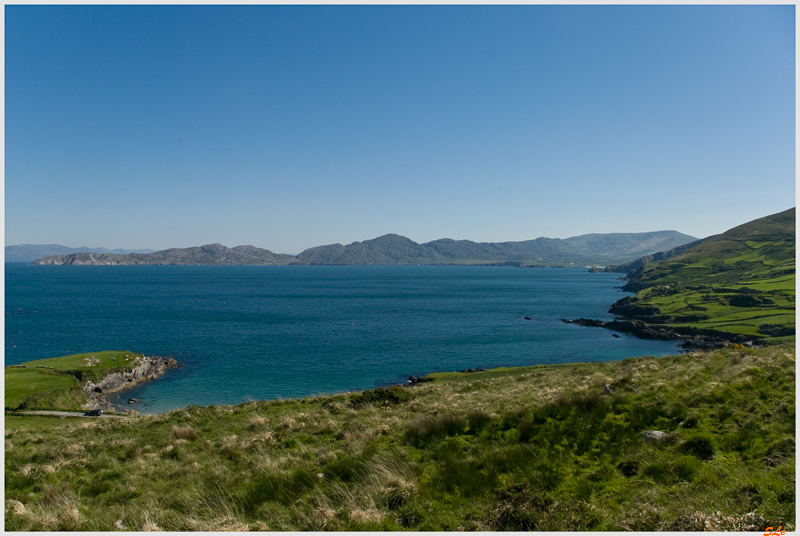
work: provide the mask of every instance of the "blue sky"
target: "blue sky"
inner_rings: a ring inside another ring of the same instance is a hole
[[[316,245],[359,241],[394,232],[421,243],[441,237],[499,242],[596,233],[673,229],[701,238],[795,205],[795,6],[774,6],[5,6],[5,244],[40,243],[129,249],[183,247],[217,242],[230,246],[249,244],[291,254]]]

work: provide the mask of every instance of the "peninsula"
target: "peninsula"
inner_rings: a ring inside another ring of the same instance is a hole
[[[685,346],[708,345],[794,339],[795,333],[796,287],[795,207],[736,227],[724,233],[664,252],[642,258],[626,265],[606,268],[610,271],[627,272],[627,283],[621,290],[638,293],[632,297],[624,297],[611,306],[609,312],[619,316],[610,322],[588,319],[564,320],[582,325],[603,327],[632,334],[642,338],[686,341]]]
[[[98,409],[123,412],[122,408],[116,407],[108,400],[107,395],[121,391],[143,382],[159,378],[168,369],[182,366],[173,358],[152,356],[126,351],[100,351],[32,361],[5,367],[5,410],[69,410],[76,411]]]

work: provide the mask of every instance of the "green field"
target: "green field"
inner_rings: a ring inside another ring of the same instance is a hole
[[[795,275],[795,209],[759,219],[702,242],[680,254],[662,261],[649,263],[630,272],[625,289],[638,292],[634,298],[627,298],[614,305],[627,305],[629,310],[619,313],[625,316],[642,312],[636,317],[652,325],[715,330],[740,334],[752,340],[793,340],[795,335],[796,288]]]
[[[5,410],[79,410],[86,401],[81,385],[88,379],[97,382],[110,372],[133,369],[135,359],[143,355],[126,351],[100,351],[45,359],[21,363],[26,367],[14,366],[5,366]]]
[[[431,374],[432,383],[294,400],[251,402],[236,406],[190,407],[161,415],[108,420],[7,417],[5,435],[5,530],[184,530],[189,531],[272,530],[454,530],[637,531],[742,530],[763,532],[767,527],[795,529],[795,345],[789,344],[753,349],[728,349],[659,358],[648,357],[612,362],[498,369],[475,373]],[[655,429],[670,435],[665,442],[647,442],[642,432]]]

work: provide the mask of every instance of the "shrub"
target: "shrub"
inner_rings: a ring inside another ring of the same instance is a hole
[[[683,428],[688,429],[696,428],[699,422],[698,416],[694,414],[691,414],[686,417],[684,421],[680,424]]]
[[[618,464],[617,467],[626,477],[631,477],[636,475],[639,471],[639,462],[636,460],[624,460]]]
[[[715,451],[713,443],[710,438],[703,436],[695,436],[683,443],[680,448],[682,452],[693,455],[702,460],[710,460],[713,456]]]

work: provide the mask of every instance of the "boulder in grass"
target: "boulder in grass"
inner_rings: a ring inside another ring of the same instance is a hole
[[[642,432],[642,435],[646,442],[663,442],[667,441],[671,438],[670,434],[663,432],[655,430],[647,430]]]

